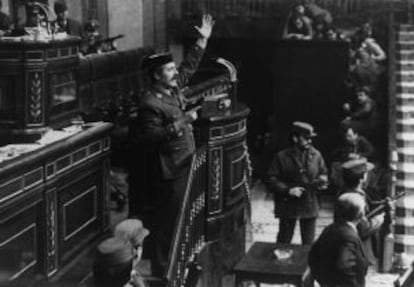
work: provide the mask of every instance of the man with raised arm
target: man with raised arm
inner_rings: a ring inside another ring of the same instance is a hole
[[[154,54],[144,59],[142,66],[151,80],[151,87],[143,97],[139,103],[136,135],[141,145],[145,147],[146,166],[145,170],[147,189],[155,198],[155,207],[156,211],[153,242],[154,246],[154,252],[152,258],[152,271],[154,275],[163,276],[169,260],[169,252],[173,237],[175,227],[182,201],[184,196],[192,159],[195,149],[192,122],[198,118],[195,110],[188,110],[188,104],[192,101],[184,97],[181,90],[196,71],[202,58],[214,25],[214,21],[210,15],[203,15],[200,26],[195,26],[199,36],[195,44],[191,48],[181,65],[177,67],[173,60],[171,53]],[[140,183],[134,183],[130,191],[130,205],[138,204],[134,200],[138,193],[142,191],[141,187],[134,191],[134,184],[137,188]],[[134,178],[130,178],[130,183],[134,181]]]

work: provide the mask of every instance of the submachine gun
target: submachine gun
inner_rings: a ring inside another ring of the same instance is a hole
[[[368,213],[366,215],[367,218],[369,219],[383,212],[389,212],[389,210],[387,210],[389,207],[389,203],[395,202],[397,200],[406,194],[405,191],[403,191],[396,194],[392,197],[391,198],[382,200],[382,203],[378,206]]]

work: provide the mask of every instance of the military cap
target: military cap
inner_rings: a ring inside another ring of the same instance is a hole
[[[148,236],[150,232],[145,228],[144,227],[141,221],[137,219],[126,219],[116,225],[114,229],[114,237],[116,237],[122,240],[129,242],[134,246],[142,245],[142,243],[146,236]]]
[[[362,175],[367,172],[373,169],[374,165],[367,160],[366,158],[362,157],[361,158],[349,160],[342,164],[342,168],[344,173],[347,173],[357,175]]]
[[[105,267],[120,265],[130,262],[132,262],[133,258],[132,246],[130,243],[115,237],[112,237],[105,240],[98,245],[96,255],[95,264],[98,266]]]
[[[56,14],[67,11],[68,9],[67,4],[63,1],[58,1],[54,3],[54,10]]]
[[[292,123],[292,132],[296,134],[299,134],[305,137],[314,137],[317,135],[314,131],[314,130],[313,126],[307,123],[297,121]]]
[[[153,71],[158,68],[173,61],[173,59],[172,54],[168,52],[169,53],[160,53],[151,55],[145,58],[144,59],[141,66],[143,70],[144,69],[149,71]]]

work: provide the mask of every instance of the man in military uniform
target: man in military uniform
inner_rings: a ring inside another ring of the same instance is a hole
[[[198,31],[199,37],[196,43],[191,49],[181,65],[177,68],[170,53],[152,55],[143,60],[142,65],[149,75],[151,82],[151,89],[143,96],[138,109],[138,134],[141,144],[144,143],[146,156],[146,183],[149,187],[147,192],[155,194],[156,210],[153,243],[155,252],[152,257],[152,270],[154,275],[163,275],[168,262],[168,256],[177,217],[184,195],[192,158],[195,151],[195,144],[191,124],[197,117],[197,113],[193,110],[187,110],[191,100],[185,98],[180,90],[186,85],[189,79],[196,71],[201,60],[213,27],[214,21],[210,15],[203,15],[201,27],[195,27]],[[134,197],[134,193],[141,192],[137,190],[131,190],[131,196]],[[137,204],[132,199],[130,205]]]
[[[294,122],[292,125],[291,136],[292,146],[276,154],[267,173],[266,184],[268,190],[272,192],[274,196],[275,208],[275,216],[279,218],[279,231],[277,237],[277,243],[290,243],[292,239],[297,218],[300,222],[301,236],[303,244],[309,244],[313,243],[315,235],[316,221],[319,207],[318,202],[318,190],[323,189],[327,187],[327,169],[324,161],[319,151],[312,146],[312,138],[316,135],[313,128],[310,124],[302,122]]]

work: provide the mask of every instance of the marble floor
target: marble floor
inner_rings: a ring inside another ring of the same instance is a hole
[[[271,196],[267,191],[262,182],[256,181],[253,186],[252,193],[252,241],[257,241],[274,242],[275,240],[278,228],[278,222],[273,213],[273,200]],[[333,208],[333,201],[331,196],[327,195],[322,197],[322,202],[320,214],[317,223],[316,235],[319,236],[323,229],[332,222]],[[392,286],[398,275],[394,274],[380,273],[376,272],[376,267],[372,266],[369,270],[366,287],[373,287]],[[298,226],[296,226],[293,242],[300,244],[300,235]],[[262,287],[273,286],[281,286],[279,285],[273,285],[261,284]]]

